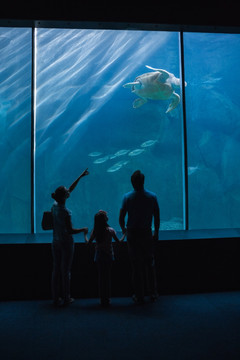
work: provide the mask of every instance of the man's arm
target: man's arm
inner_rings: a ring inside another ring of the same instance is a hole
[[[158,203],[156,200],[156,203],[153,215],[154,217],[154,232],[153,237],[156,239],[154,240],[158,240],[159,231],[160,223],[160,212]]]
[[[119,223],[123,233],[124,235],[126,232],[125,222],[126,210],[122,208],[123,209],[120,209],[119,219]]]
[[[117,237],[115,230],[112,234],[113,239],[117,242],[119,243],[123,242],[124,239],[126,235],[126,233],[124,233],[122,237],[119,239],[118,236]]]

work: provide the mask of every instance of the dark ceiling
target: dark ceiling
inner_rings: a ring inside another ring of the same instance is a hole
[[[208,0],[196,1],[157,0],[159,1],[149,0],[139,0],[141,1],[131,0],[112,1],[106,0],[87,0],[83,1],[79,0],[42,0],[26,2],[19,0],[6,0],[0,13],[0,19],[27,20],[85,21],[112,22],[146,23],[167,24],[200,25],[206,26],[235,27],[240,26],[238,0],[222,1],[220,2]]]

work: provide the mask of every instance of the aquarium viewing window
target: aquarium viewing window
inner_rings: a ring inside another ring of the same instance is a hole
[[[92,28],[37,27],[0,27],[1,66],[0,75],[0,118],[2,170],[1,182],[2,194],[0,202],[1,213],[0,232],[6,234],[41,234],[41,219],[43,211],[50,210],[52,203],[51,194],[58,185],[69,186],[87,166],[91,175],[82,179],[66,205],[72,210],[74,225],[92,228],[94,214],[101,208],[109,213],[109,223],[119,231],[118,216],[123,194],[131,190],[130,175],[137,169],[141,169],[145,176],[145,187],[157,194],[161,212],[161,230],[169,233],[186,230],[240,229],[240,108],[237,86],[240,78],[238,67],[240,59],[240,35],[236,34],[177,31],[139,30]]]

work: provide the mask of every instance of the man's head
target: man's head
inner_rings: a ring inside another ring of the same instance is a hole
[[[142,174],[140,170],[138,170],[134,172],[131,177],[131,181],[133,188],[137,191],[143,190],[144,186],[144,182],[145,178],[144,174]]]

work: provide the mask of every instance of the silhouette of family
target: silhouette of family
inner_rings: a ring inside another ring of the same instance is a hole
[[[159,207],[156,194],[145,189],[144,184],[145,177],[140,170],[135,171],[131,177],[131,182],[134,190],[124,194],[119,216],[119,224],[124,235],[119,239],[115,230],[109,226],[107,212],[103,210],[99,210],[94,217],[94,226],[89,238],[87,237],[88,228],[73,228],[71,218],[71,211],[66,208],[66,201],[82,177],[89,175],[87,168],[73,183],[68,189],[63,186],[58,187],[52,195],[52,197],[55,201],[51,209],[53,220],[53,233],[52,250],[53,258],[52,291],[53,302],[54,306],[67,305],[71,304],[74,300],[70,294],[70,289],[71,269],[74,251],[74,245],[73,234],[84,233],[85,241],[88,244],[96,241],[94,262],[96,262],[98,271],[98,281],[100,304],[104,307],[110,306],[111,288],[111,269],[114,258],[112,239],[120,243],[124,241],[125,235],[127,239],[129,257],[132,267],[133,301],[137,304],[144,304],[145,282],[147,283],[151,301],[155,301],[158,297],[154,254],[155,245],[158,238],[160,219]],[[152,220],[154,220],[154,231],[152,234]]]

